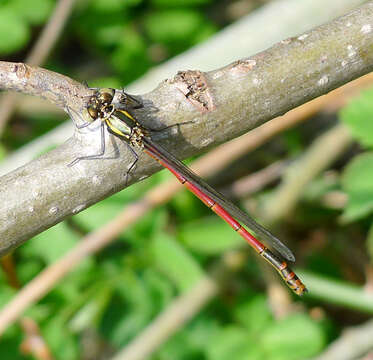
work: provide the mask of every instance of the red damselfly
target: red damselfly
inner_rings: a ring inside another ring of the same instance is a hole
[[[256,252],[275,268],[286,283],[296,294],[301,295],[307,291],[305,286],[297,276],[289,267],[285,260],[295,261],[294,255],[279,239],[209,185],[161,145],[153,141],[150,136],[152,131],[141,124],[129,111],[142,107],[141,103],[133,97],[124,92],[109,88],[98,89],[90,98],[86,109],[88,114],[86,123],[78,127],[84,127],[96,120],[101,120],[102,145],[100,153],[75,159],[70,165],[74,164],[81,160],[101,158],[105,152],[105,143],[104,128],[105,124],[108,131],[126,142],[136,159],[131,165],[127,174],[133,169],[138,159],[137,153],[134,148],[140,149],[159,162],[162,166],[166,168],[183,184],[205,204],[225,221],[253,247]],[[280,255],[274,253],[242,226],[240,222],[252,230],[268,245],[276,250]]]

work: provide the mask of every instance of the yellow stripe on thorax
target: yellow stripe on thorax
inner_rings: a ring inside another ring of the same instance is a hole
[[[137,121],[131,114],[126,111],[121,109],[118,109],[116,110],[122,113],[127,117],[136,123],[137,123]]]
[[[107,125],[112,131],[120,136],[126,137],[129,135],[127,135],[121,131],[117,128],[113,126],[109,118],[108,118],[106,119],[105,120],[105,121]]]

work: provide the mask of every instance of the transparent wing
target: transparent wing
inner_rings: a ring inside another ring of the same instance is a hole
[[[232,217],[241,222],[252,230],[269,246],[275,249],[285,258],[290,261],[295,261],[295,257],[291,250],[287,247],[276,237],[273,234],[258,223],[251,217],[240,209],[229,200],[227,199],[220,193],[213,188],[179,160],[159,144],[155,143],[148,137],[144,137],[143,140],[145,148],[149,149],[153,153],[178,172],[182,174],[185,178],[198,188],[207,194],[211,198],[225,209]]]

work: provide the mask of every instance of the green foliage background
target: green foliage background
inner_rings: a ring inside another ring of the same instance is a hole
[[[242,242],[234,232],[190,194],[183,191],[167,205],[155,210],[125,232],[112,244],[95,256],[86,260],[43,299],[26,312],[37,322],[56,359],[81,359],[89,352],[84,345],[85,339],[93,339],[99,353],[113,353],[135,338],[176,296],[189,290],[227,252],[242,251]],[[231,21],[224,12],[229,2],[213,0],[87,0],[79,2],[59,43],[45,66],[95,86],[121,87],[138,78],[153,66],[206,39]],[[155,353],[150,359],[267,360],[304,359],[317,355],[348,323],[337,312],[350,310],[339,307],[323,311],[321,316],[313,316],[312,308],[324,306],[312,298],[294,299],[300,303],[300,311],[281,320],[274,320],[265,293],[261,268],[250,253],[247,263],[225,283],[220,294]],[[342,285],[362,281],[362,269],[357,269],[355,279],[345,276],[351,267],[342,261],[348,258],[352,247],[368,251],[365,263],[373,256],[373,230],[371,226],[373,209],[373,124],[373,91],[369,90],[354,100],[340,113],[340,118],[351,130],[360,146],[334,168],[337,175],[333,181],[323,175],[313,181],[307,189],[292,223],[283,224],[279,230],[294,244],[302,266],[321,276],[341,281]],[[99,203],[28,241],[14,253],[17,275],[22,286],[76,245],[82,236],[98,228],[115,216],[130,202],[140,198],[147,190],[170,176],[162,172]],[[48,19],[55,4],[53,0],[1,0],[0,5],[0,52],[3,60],[22,61]],[[7,129],[0,147],[0,158],[58,125],[61,120],[58,116],[40,114],[36,111],[24,116],[17,115]],[[302,153],[317,134],[298,127],[277,138],[275,149],[266,146],[255,154],[255,164],[247,166],[252,172],[278,159],[290,159]],[[1,360],[29,359],[18,351],[23,335],[19,325],[14,325],[0,341]],[[349,200],[343,211],[329,208],[320,201],[331,190],[344,192]],[[5,274],[0,273],[0,306],[6,304],[16,292],[8,283]],[[304,240],[316,231],[322,232],[325,240],[322,246],[312,246]],[[257,201],[271,195],[272,187],[255,197]],[[353,319],[361,319],[363,311],[356,310],[348,316]]]

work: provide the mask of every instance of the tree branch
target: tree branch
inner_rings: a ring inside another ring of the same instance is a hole
[[[335,359],[344,360],[356,359],[360,356],[364,355],[369,351],[373,349],[372,339],[373,337],[373,320],[366,321],[367,322],[357,326],[349,328],[343,332],[341,336],[337,339],[319,356],[313,359],[316,360],[331,360]]]
[[[37,41],[26,58],[26,63],[33,65],[40,65],[44,62],[61,33],[76,0],[59,0],[56,5],[52,14],[48,22],[41,33]],[[14,94],[5,94],[0,100],[0,107],[2,110],[0,114],[0,134],[2,134],[7,121],[12,114],[17,105],[19,98],[15,97]]]
[[[230,25],[211,37],[206,41],[167,61],[154,67],[126,88],[129,93],[138,94],[150,91],[165,79],[173,76],[180,69],[188,68],[192,69],[197,68],[206,71],[221,67],[243,57],[260,52],[285,38],[302,33],[345,14],[365,2],[365,0],[328,0],[327,4],[325,0],[278,0],[270,2]],[[0,176],[12,171],[30,161],[47,148],[51,148],[64,142],[73,130],[74,126],[72,122],[65,122],[46,134],[11,154],[0,164]],[[23,113],[33,111],[35,106],[40,110],[41,105],[44,112],[59,112],[60,109],[44,101],[35,99],[24,95],[18,109]],[[277,15],[281,13],[281,18]],[[323,11],[319,11],[322,7]]]
[[[220,69],[206,73],[195,71],[183,72],[160,84],[155,90],[141,97],[145,107],[135,113],[140,121],[152,128],[185,122],[190,122],[157,134],[158,141],[165,138],[167,147],[176,155],[183,158],[240,135],[268,120],[372,70],[373,66],[373,2],[369,2],[349,14],[296,38],[290,38],[248,59],[244,59]],[[70,169],[67,164],[80,155],[97,153],[100,145],[100,133],[91,128],[77,133],[63,145],[11,173],[0,178],[0,254],[4,254],[32,236],[124,187],[126,180],[126,168],[133,160],[127,148],[116,141],[107,143],[109,148],[105,155],[115,157],[101,161],[82,161]],[[0,63],[0,87],[45,97],[58,106],[69,107],[78,112],[86,105],[87,97],[92,91],[66,77],[44,70],[20,64]],[[131,173],[130,182],[134,182],[154,172],[158,167],[152,160],[141,154],[136,171]]]

